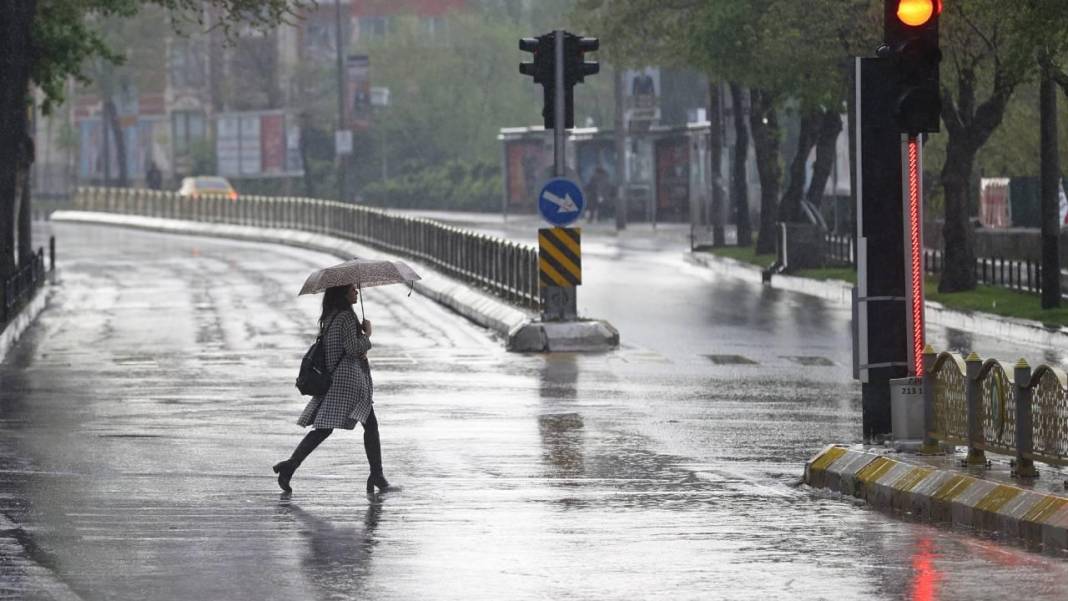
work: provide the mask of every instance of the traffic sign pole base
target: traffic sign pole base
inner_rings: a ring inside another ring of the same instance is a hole
[[[577,295],[575,287],[563,287],[549,286],[541,288],[542,306],[542,313],[541,318],[543,322],[556,322],[577,320]]]
[[[619,347],[619,332],[609,323],[602,320],[573,320],[552,322],[536,321],[529,322],[518,327],[508,336],[507,350],[514,352],[607,352]]]

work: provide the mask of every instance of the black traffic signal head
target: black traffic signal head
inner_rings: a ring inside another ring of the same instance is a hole
[[[520,63],[520,73],[533,78],[534,82],[543,86],[543,107],[542,112],[545,129],[555,128],[556,68],[556,32],[551,32],[534,38],[522,38],[519,42],[520,51],[533,53],[532,61]],[[598,51],[600,41],[596,38],[581,37],[567,32],[561,32],[563,45],[562,87],[564,99],[565,128],[574,127],[573,89],[575,84],[583,82],[585,77],[599,72],[599,63],[585,60],[585,53]]]
[[[534,38],[520,38],[519,43],[519,49],[524,52],[529,52],[533,54],[531,62],[521,62],[519,68],[521,74],[532,77],[535,83],[542,84],[549,84],[553,83],[555,62],[554,43],[554,35],[550,33]]]
[[[937,132],[940,128],[941,100],[939,74],[939,65],[941,58],[939,43],[939,18],[942,11],[942,0],[885,0],[885,36],[889,55],[897,64],[898,82],[895,115],[900,131],[912,136],[927,132]]]
[[[596,75],[599,71],[599,63],[585,60],[585,53],[590,52],[596,52],[599,48],[599,38],[582,37],[567,33],[565,37],[565,46],[564,50],[565,60],[565,81],[568,86],[583,82],[585,77],[589,75]]]

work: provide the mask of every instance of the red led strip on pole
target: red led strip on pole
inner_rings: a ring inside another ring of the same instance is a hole
[[[910,223],[911,290],[914,372],[917,377],[922,377],[924,373],[923,359],[924,339],[923,257],[922,252],[920,203],[921,197],[919,163],[919,143],[917,137],[908,137],[908,196],[909,204],[908,211]]]

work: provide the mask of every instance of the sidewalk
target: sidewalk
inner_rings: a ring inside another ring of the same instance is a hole
[[[950,309],[937,302],[926,301],[926,317],[928,323],[958,330],[977,333],[1018,343],[1047,348],[1056,348],[1068,345],[1068,328],[1047,326],[1039,322],[998,316],[980,312],[967,312]],[[819,280],[783,274],[772,275],[770,287],[815,296],[848,307],[852,302],[852,284],[838,280]],[[761,269],[754,265],[702,251],[688,253],[687,259],[691,262],[723,274],[758,283],[762,282]]]

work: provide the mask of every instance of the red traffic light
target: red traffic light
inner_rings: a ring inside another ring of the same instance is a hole
[[[919,27],[925,25],[942,12],[942,0],[899,0],[896,14],[901,23],[913,27]]]

